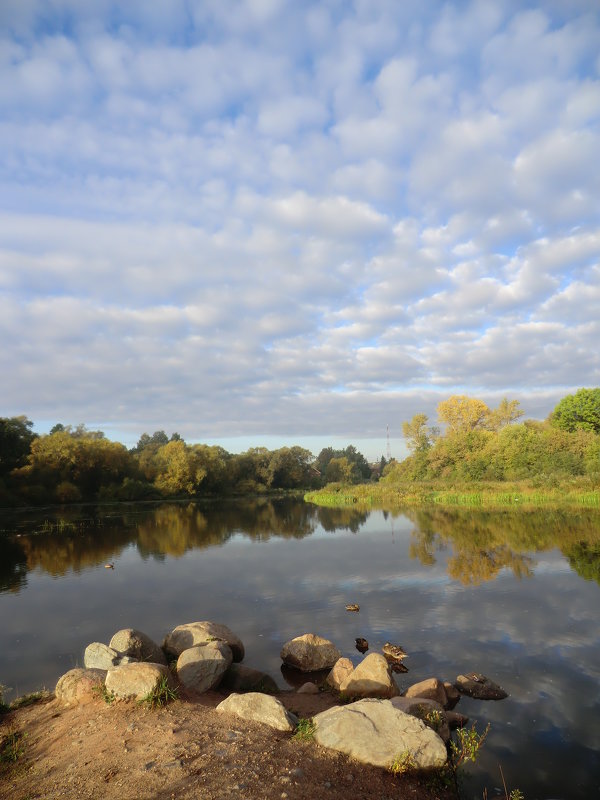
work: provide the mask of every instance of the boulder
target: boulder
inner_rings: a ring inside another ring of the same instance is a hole
[[[177,675],[180,681],[186,688],[198,693],[203,693],[217,687],[228,669],[232,663],[232,652],[228,645],[221,641],[212,641],[196,645],[183,651],[177,660]]]
[[[273,678],[266,673],[238,663],[232,663],[224,675],[220,687],[238,693],[251,691],[272,694],[278,694],[279,688]]]
[[[354,670],[354,666],[352,662],[349,658],[342,657],[337,660],[326,679],[326,684],[339,693],[341,685],[352,672]]]
[[[391,700],[392,705],[396,708],[421,720],[439,735],[446,744],[450,738],[450,728],[447,713],[441,704],[433,700],[427,698],[419,697],[410,698],[406,697],[396,697]]]
[[[145,661],[153,663],[168,664],[162,648],[143,632],[130,628],[126,628],[115,633],[108,646],[123,656],[130,657],[138,661]]]
[[[453,730],[459,728],[465,727],[469,721],[468,717],[458,712],[450,710],[446,710],[446,715],[450,729]]]
[[[226,643],[231,650],[235,662],[243,661],[245,650],[242,641],[225,625],[208,621],[201,621],[179,625],[164,638],[163,647],[168,654],[177,657],[185,650],[197,645],[212,641],[221,641]]]
[[[477,699],[488,700],[499,700],[508,697],[508,693],[503,688],[480,673],[468,673],[465,675],[458,675],[456,681],[456,688],[462,693]]]
[[[456,706],[460,699],[461,695],[460,693],[454,685],[447,681],[443,682],[444,689],[446,693],[447,701],[445,707],[447,710],[452,709]]]
[[[384,656],[378,653],[371,653],[365,657],[340,685],[340,692],[349,697],[358,698],[374,697],[383,698],[389,698],[398,694],[399,690],[392,676],[390,665]]]
[[[243,694],[232,694],[215,708],[219,712],[234,714],[244,719],[259,722],[281,731],[292,731],[298,723],[298,719],[286,710],[282,703],[274,697],[260,693],[251,692]]]
[[[125,699],[129,698],[142,699],[148,695],[166,678],[170,686],[174,686],[175,682],[168,668],[161,664],[155,664],[147,662],[136,662],[132,663],[119,665],[109,670],[106,676],[105,684],[107,691],[112,693],[118,698]]]
[[[315,683],[311,682],[306,682],[300,687],[296,691],[296,693],[301,694],[319,694],[319,687]]]
[[[290,640],[284,645],[280,654],[284,663],[303,672],[312,672],[332,668],[341,655],[339,651],[331,641],[314,634],[308,633]]]
[[[111,647],[99,642],[93,642],[86,647],[84,654],[84,664],[87,669],[96,669],[107,670],[119,664],[122,657],[121,654]]]
[[[412,685],[405,690],[404,696],[408,698],[413,698],[417,697],[435,700],[438,703],[444,708],[448,701],[443,682],[437,678],[430,678]]]
[[[97,691],[104,683],[107,672],[104,670],[92,668],[86,669],[76,668],[69,671],[59,678],[55,690],[55,695],[57,699],[66,704],[70,704],[86,702],[94,698]]]
[[[343,753],[361,762],[389,769],[397,758],[409,754],[416,769],[438,768],[444,765],[447,759],[446,746],[440,737],[420,720],[395,708],[389,700],[363,699],[345,706],[337,706],[316,715],[313,719],[315,726],[315,740],[320,745]]]

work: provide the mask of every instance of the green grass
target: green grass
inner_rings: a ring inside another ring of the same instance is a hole
[[[413,770],[417,769],[417,764],[412,753],[406,749],[396,757],[388,769],[395,775],[401,775]]]
[[[328,507],[386,508],[390,509],[420,506],[437,506],[515,509],[546,507],[583,506],[589,508],[600,508],[600,490],[589,490],[589,484],[582,486],[575,479],[560,487],[535,485],[531,482],[508,483],[480,482],[471,485],[451,486],[431,482],[394,484],[361,484],[350,486],[331,484],[323,489],[306,494],[304,500],[318,505]]]
[[[116,699],[116,695],[111,691],[109,691],[104,683],[99,683],[92,688],[92,692],[102,699],[107,705],[111,705]]]
[[[36,703],[45,702],[52,698],[52,693],[46,690],[40,690],[40,691],[27,694],[15,699],[10,705],[10,710],[15,710],[32,705]]]
[[[310,741],[314,739],[316,727],[312,719],[308,718],[300,718],[293,736],[294,740],[305,741]]]
[[[0,739],[0,765],[5,767],[14,765],[25,752],[24,743],[27,734],[15,730],[11,730]]]
[[[144,697],[139,700],[139,704],[147,705],[148,707],[153,709],[161,707],[178,698],[178,690],[170,686],[168,677],[163,675],[153,690]]]

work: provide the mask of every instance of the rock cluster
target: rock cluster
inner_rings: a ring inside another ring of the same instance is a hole
[[[468,718],[451,710],[463,694],[482,699],[499,699],[507,696],[503,689],[478,672],[459,675],[454,684],[433,677],[414,684],[401,693],[392,673],[392,666],[383,654],[371,652],[355,666],[350,659],[343,657],[333,643],[313,633],[306,633],[287,642],[280,651],[284,665],[314,676],[302,683],[298,693],[317,693],[324,689],[338,693],[346,703],[316,715],[313,720],[315,740],[321,745],[344,753],[362,762],[390,768],[398,758],[409,754],[412,764],[419,769],[441,767],[446,761],[451,728],[466,725]],[[280,731],[293,731],[299,720],[274,696],[279,690],[274,680],[264,673],[241,664],[245,651],[242,641],[225,625],[202,620],[177,626],[165,637],[161,647],[141,631],[129,628],[116,632],[108,645],[95,642],[86,647],[84,658],[85,669],[73,669],[60,678],[56,687],[56,697],[67,704],[84,702],[100,693],[113,699],[146,698],[159,687],[184,687],[187,692],[202,693],[219,687],[231,694],[216,707],[218,711],[268,725]]]

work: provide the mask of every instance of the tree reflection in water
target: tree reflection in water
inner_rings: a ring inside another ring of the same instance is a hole
[[[13,513],[9,522],[3,523],[4,534],[0,536],[0,591],[17,591],[25,585],[27,572],[36,569],[55,577],[99,566],[116,560],[127,547],[135,545],[142,558],[163,559],[167,556],[178,558],[191,550],[220,546],[237,534],[259,542],[275,537],[301,539],[314,533],[318,526],[329,532],[346,528],[356,533],[368,518],[368,512],[351,509],[324,509],[301,502],[296,498],[260,498],[199,503],[74,508],[51,515],[28,517],[21,520]]]
[[[536,561],[530,554],[557,548],[564,554],[572,568],[582,577],[600,583],[600,515],[597,511],[570,509],[548,509],[528,511],[479,511],[471,509],[428,509],[408,510],[404,512],[415,524],[409,551],[411,557],[428,566],[436,564],[436,552],[452,550],[447,562],[448,575],[466,585],[475,585],[494,579],[502,569],[510,569],[517,578],[531,577]]]

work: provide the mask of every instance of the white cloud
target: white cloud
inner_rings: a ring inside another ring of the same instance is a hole
[[[598,379],[597,331],[599,227],[598,139],[600,22],[584,3],[530,9],[487,2],[414,6],[389,0],[287,4],[274,0],[239,1],[231,8],[217,2],[6,2],[0,8],[0,69],[2,73],[0,264],[3,400],[2,413],[28,413],[33,419],[104,420],[117,427],[178,427],[189,436],[261,434],[377,435],[391,419],[407,418],[422,408],[431,413],[440,397],[456,391],[493,397],[517,393],[527,413],[545,416],[562,394]]]

